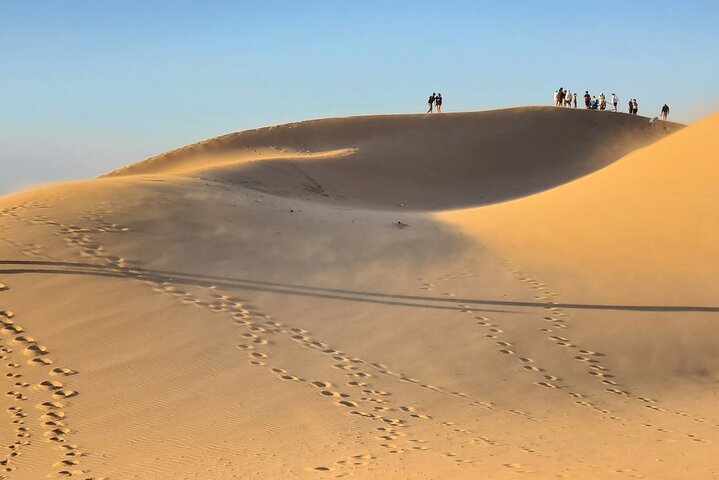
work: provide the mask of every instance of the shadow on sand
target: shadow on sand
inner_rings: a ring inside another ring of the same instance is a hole
[[[379,304],[451,310],[463,310],[483,312],[510,312],[506,309],[498,310],[490,310],[482,307],[558,308],[584,310],[601,310],[655,312],[719,312],[719,307],[701,306],[618,305],[540,302],[462,298],[453,298],[395,294],[278,283],[247,279],[169,271],[76,262],[64,262],[0,260],[0,265],[16,267],[0,269],[0,275],[23,274],[68,275],[78,275],[133,279],[153,281],[160,283],[165,282],[208,287],[212,286],[232,289],[267,292],[286,295],[293,295]]]

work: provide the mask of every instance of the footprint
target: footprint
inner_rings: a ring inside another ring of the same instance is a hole
[[[53,393],[53,396],[57,398],[70,398],[79,395],[79,392],[78,392],[74,390],[67,389],[65,390],[58,390]]]
[[[59,390],[63,388],[65,386],[60,382],[47,380],[42,382],[36,386],[38,390],[43,390],[50,391]]]
[[[51,411],[61,409],[65,407],[65,405],[59,402],[52,402],[46,401],[48,402],[44,402],[37,405],[36,408],[43,410],[47,410]]]
[[[36,357],[27,361],[28,365],[39,366],[45,366],[53,364],[54,362],[50,359],[46,357]]]
[[[32,344],[24,349],[23,354],[26,356],[39,356],[48,354],[49,350],[45,347],[41,345],[37,344]]]

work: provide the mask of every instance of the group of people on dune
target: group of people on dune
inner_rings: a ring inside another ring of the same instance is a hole
[[[430,96],[428,100],[429,109],[428,109],[427,113],[432,113],[435,108],[437,113],[441,113],[442,99],[442,94],[433,92]]]
[[[577,108],[577,92],[573,93],[562,87],[554,92],[554,103],[556,107]],[[607,99],[604,93],[600,93],[599,98],[592,96],[587,90],[583,96],[585,109],[590,110],[607,110]],[[441,113],[442,101],[442,94],[433,92],[429,97],[428,102],[429,107],[427,113]],[[638,103],[636,99],[630,99],[628,103],[629,107],[629,113],[634,115],[638,114]],[[614,112],[619,112],[619,97],[613,92],[610,99]],[[658,119],[667,120],[669,112],[668,104],[664,104]]]
[[[554,92],[554,103],[556,107],[577,108],[577,93],[571,93],[568,89],[560,88]],[[585,109],[590,110],[607,110],[607,99],[604,93],[600,93],[599,98],[592,96],[587,90],[583,96]],[[634,115],[638,114],[638,103],[636,99],[630,99],[628,103],[629,113]],[[614,93],[611,94],[611,103],[614,112],[618,112],[619,104],[619,97]],[[667,120],[669,112],[669,108],[667,104],[663,105],[659,118],[663,120]]]

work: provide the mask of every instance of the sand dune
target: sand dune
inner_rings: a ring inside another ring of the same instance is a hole
[[[0,433],[7,449],[0,465],[6,478],[32,479],[50,477],[132,479],[339,478],[708,478],[716,476],[717,415],[716,282],[716,131],[719,116],[678,131],[678,124],[649,130],[643,118],[599,112],[528,108],[441,116],[362,117],[312,121],[228,135],[149,159],[96,179],[23,192],[0,199],[0,315],[7,426]]]
[[[599,169],[637,148],[648,144],[677,129],[679,125],[665,122],[657,129],[648,128],[648,120],[642,117],[540,107],[526,107],[491,111],[434,115],[406,115],[355,117],[319,120],[270,127],[223,136],[160,155],[113,172],[109,176],[174,173],[252,188],[271,194],[314,200],[330,197],[330,203],[371,207],[392,208],[401,204],[410,209],[437,210],[497,202],[544,190]]]

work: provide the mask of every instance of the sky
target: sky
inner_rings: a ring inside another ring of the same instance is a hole
[[[348,115],[422,112],[432,91],[443,93],[443,111],[469,111],[524,105],[551,105],[553,93],[559,86],[581,92],[619,94],[622,110],[630,97],[638,99],[640,114],[655,116],[665,101],[671,108],[670,119],[690,123],[719,109],[719,0],[551,1],[411,0],[255,1],[111,0],[0,0],[0,194],[47,182],[92,177],[158,153],[229,132],[306,119]]]

